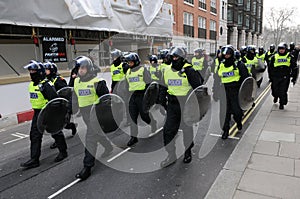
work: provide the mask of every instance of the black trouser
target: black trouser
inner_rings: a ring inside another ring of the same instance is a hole
[[[180,127],[183,131],[183,139],[184,145],[186,150],[191,148],[193,144],[193,127],[191,126],[187,126],[183,120],[182,121],[181,111],[181,107],[183,110],[183,106],[185,101],[185,97],[178,100],[177,100],[175,96],[168,96],[168,100],[167,111],[166,121],[164,125],[163,132],[164,145],[166,150],[169,154],[175,154],[176,147],[175,146],[175,141],[174,139]]]
[[[224,123],[223,127],[223,131],[229,131],[230,127],[231,114],[233,114],[233,117],[236,123],[241,123],[243,115],[243,112],[241,108],[240,107],[238,97],[239,90],[239,86],[226,86],[225,84],[226,100],[226,114]]]
[[[137,137],[138,133],[138,129],[137,120],[139,115],[140,115],[142,120],[146,122],[148,124],[150,124],[151,120],[149,113],[145,113],[142,108],[143,100],[144,93],[141,92],[141,93],[134,92],[131,96],[129,102],[129,113],[131,118],[133,122],[130,126],[131,136]]]
[[[90,111],[92,106],[88,106],[86,107],[80,108],[80,111],[82,115],[82,117],[87,127],[86,135],[85,152],[85,156],[83,162],[85,167],[90,167],[94,166],[95,162],[95,158],[97,150],[97,146],[98,142],[106,149],[113,146],[111,144],[105,135],[102,130],[99,129],[99,132],[95,132],[90,123]]]
[[[31,125],[30,135],[31,147],[30,145],[31,155],[31,159],[39,160],[41,153],[41,146],[43,134],[40,132],[39,131],[37,127],[37,122],[38,116],[41,110],[39,109],[34,109],[34,113]],[[64,135],[62,132],[57,133],[59,134],[51,135],[55,140],[55,141],[57,144],[58,150],[61,152],[66,152],[67,146]]]
[[[279,103],[283,105],[286,105],[288,101],[288,94],[287,94],[290,82],[290,76],[285,76],[281,77],[272,77],[272,82],[271,86],[272,92],[272,96],[275,98],[279,98]]]

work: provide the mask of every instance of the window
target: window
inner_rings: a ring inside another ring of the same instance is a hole
[[[227,18],[228,22],[232,23],[233,21],[233,12],[232,7],[228,7],[227,14]]]
[[[216,21],[212,20],[210,20],[210,39],[216,40]]]
[[[199,8],[206,10],[206,0],[199,0]]]
[[[184,25],[194,26],[193,25],[193,14],[185,12],[184,13]]]
[[[217,14],[216,4],[216,0],[211,0],[211,7],[210,11],[213,13]]]
[[[252,20],[252,30],[255,31],[255,29],[256,21],[254,20]]]
[[[246,11],[250,11],[251,4],[251,0],[247,0],[246,7]]]
[[[225,1],[222,1],[222,9],[221,18],[224,20],[226,20],[226,14],[225,16],[226,10],[226,6],[227,8],[226,3]]]
[[[248,15],[246,15],[245,24],[248,29],[249,29],[250,25],[250,20]]]
[[[194,0],[185,0],[183,1],[189,4],[193,4],[192,5],[194,4]]]
[[[253,15],[256,15],[256,2],[253,2],[252,7],[252,11]]]
[[[206,18],[199,16],[198,19],[198,27],[201,28],[206,29]]]
[[[243,13],[239,12],[238,15],[238,25],[240,25],[240,27],[243,23]]]
[[[202,38],[206,39],[206,18],[199,16],[198,19],[198,38]]]
[[[257,12],[258,15],[259,20],[261,17],[261,6],[258,6],[258,14]]]
[[[238,5],[243,5],[243,1],[245,0],[238,0]]]
[[[184,23],[183,21],[184,27],[184,35],[187,36],[194,37],[194,33],[193,18],[193,14],[185,12],[184,13]]]

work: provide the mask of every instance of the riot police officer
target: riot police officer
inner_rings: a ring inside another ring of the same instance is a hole
[[[43,134],[38,130],[37,126],[37,122],[38,116],[42,108],[46,105],[48,101],[58,97],[55,89],[53,85],[49,80],[45,79],[45,69],[43,63],[32,60],[28,65],[24,66],[25,69],[28,69],[29,73],[30,73],[31,81],[28,88],[30,96],[30,102],[32,106],[34,113],[31,125],[30,134],[30,158],[27,162],[21,163],[21,167],[28,168],[26,169],[37,167],[40,165],[39,159],[41,154],[41,146]],[[64,135],[62,134],[56,134],[52,136],[57,144],[59,152],[57,156],[54,161],[57,162],[61,161],[68,156],[67,151],[67,147]]]
[[[294,42],[292,42],[291,41],[290,46],[289,52],[291,56],[291,70],[292,68],[291,77],[291,82],[292,82],[294,86],[298,78],[299,72],[299,68],[297,64],[298,59],[300,50],[297,48],[295,46]]]
[[[205,73],[207,66],[208,68],[208,63],[206,58],[205,60],[204,50],[200,48],[198,48],[194,50],[194,55],[195,55],[192,59],[192,65],[194,69],[200,73],[203,78]]]
[[[46,76],[47,79],[52,82],[57,92],[58,91],[66,86],[67,88],[67,83],[65,79],[58,73],[57,65],[54,63],[49,62],[45,62],[44,64]],[[65,129],[70,129],[72,130],[72,134],[73,136],[75,135],[77,131],[76,126],[73,122],[68,122],[66,126],[65,125]],[[51,147],[49,148],[53,149],[57,147],[57,145],[55,142],[49,146]],[[71,104],[70,102],[70,108],[69,113],[71,116],[72,109]]]
[[[122,62],[122,53],[120,50],[116,49],[114,49],[111,53],[111,54],[113,61],[110,69],[111,71],[111,76],[112,80],[111,87],[111,92],[113,92],[113,90],[116,84],[120,81],[124,79],[126,71],[128,70],[128,66],[127,64]]]
[[[191,162],[192,158],[191,150],[194,145],[193,140],[193,126],[188,126],[183,122],[182,113],[182,109],[189,93],[203,83],[203,78],[193,67],[186,59],[187,52],[184,48],[180,47],[175,47],[170,50],[170,54],[172,62],[171,67],[165,69],[164,74],[164,79],[165,87],[167,90],[167,97],[168,101],[167,106],[167,115],[165,123],[163,129],[163,140],[165,148],[168,154],[167,158],[161,162],[161,167],[166,167],[170,165],[176,161],[175,137],[180,126],[183,131],[183,137],[185,149],[184,157],[183,162],[187,163]]]
[[[74,92],[76,93],[80,110],[83,120],[87,127],[85,143],[85,155],[83,160],[84,168],[77,175],[76,173],[76,178],[83,180],[87,179],[91,174],[91,169],[95,163],[95,157],[97,149],[97,144],[98,142],[103,146],[105,150],[101,157],[106,157],[113,151],[113,147],[105,135],[101,132],[95,132],[92,127],[90,123],[90,113],[93,103],[100,97],[104,95],[109,93],[106,83],[105,79],[99,79],[94,71],[94,65],[91,60],[91,59],[85,56],[82,56],[76,59],[75,63],[79,69],[78,72],[78,76],[75,80],[74,85]]]
[[[158,81],[159,79],[159,70],[158,59],[156,55],[150,55],[149,60],[150,64],[149,71],[150,72],[152,81]]]
[[[156,120],[151,119],[149,113],[144,112],[142,104],[145,91],[147,87],[151,82],[151,76],[148,70],[144,67],[140,65],[140,59],[137,53],[131,53],[127,55],[126,54],[125,58],[130,68],[128,69],[125,77],[127,81],[130,94],[129,105],[129,113],[131,118],[133,122],[130,125],[130,131],[131,137],[126,146],[132,146],[138,142],[138,130],[137,121],[139,114],[142,120],[147,123],[151,125],[151,132],[155,132],[157,128]]]
[[[263,46],[260,46],[258,49],[258,54],[257,52],[256,56],[259,60],[260,58],[263,64],[265,61],[265,51]]]
[[[272,84],[271,83],[272,96],[274,97],[273,102],[276,104],[279,98],[279,105],[280,103],[279,109],[284,109],[284,105],[286,105],[288,101],[288,94],[287,94],[289,86],[290,80],[290,76],[292,68],[291,63],[291,56],[286,46],[288,46],[283,42],[281,42],[277,47],[277,52],[272,58],[271,56],[270,65],[270,72],[269,76],[271,76]]]
[[[232,113],[234,119],[237,124],[238,129],[241,130],[242,128],[242,122],[243,112],[239,104],[238,95],[241,84],[246,77],[250,76],[247,69],[243,62],[240,61],[236,62],[235,60],[234,53],[235,51],[232,45],[227,45],[221,48],[223,61],[219,66],[218,70],[218,74],[221,79],[221,81],[225,88],[226,96],[226,114],[223,129],[222,139],[227,139],[229,134],[231,115]]]
[[[270,61],[272,56],[276,53],[275,48],[276,48],[274,44],[271,44],[268,51],[266,52],[265,56],[265,60],[267,65],[269,78],[269,82],[273,81],[271,79],[272,74],[271,76],[270,65]]]

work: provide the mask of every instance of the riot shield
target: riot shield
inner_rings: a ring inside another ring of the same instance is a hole
[[[55,134],[60,132],[65,126],[69,120],[68,108],[69,102],[69,101],[63,98],[55,98],[47,103],[46,105],[41,111],[38,116],[37,123],[38,130],[42,133],[45,131],[51,134]]]
[[[158,98],[159,92],[159,85],[158,83],[154,81],[149,85],[144,94],[143,101],[143,111],[146,113],[148,113],[150,109],[156,102]]]
[[[58,96],[62,98],[64,98],[68,100],[70,100],[72,98],[73,88],[74,87],[64,87],[57,91]]]
[[[249,77],[245,79],[241,85],[239,91],[239,103],[242,110],[246,110],[253,106],[252,105],[254,101],[256,96],[257,86],[255,79],[253,77]]]
[[[262,61],[261,59],[258,59],[258,65],[256,67],[252,67],[251,73],[252,73],[254,79],[257,81],[261,80],[263,76],[264,71],[266,70],[266,66]]]
[[[205,115],[209,109],[211,105],[211,97],[208,92],[208,88],[206,86],[202,85],[192,91],[189,95],[184,105],[183,113],[182,114],[183,120],[187,125],[191,126],[195,123],[199,122]]]
[[[117,82],[113,91],[113,94],[115,94],[119,96],[125,101],[127,101],[129,98],[129,93],[128,82],[127,84],[126,80],[122,80],[122,81]]]
[[[102,96],[93,104],[93,105],[91,109],[90,116],[90,122],[91,126],[95,131],[100,133],[99,129],[100,130],[101,130],[105,133],[109,133],[115,131],[119,128],[125,117],[125,104],[122,98],[117,95],[113,94],[107,94]]]

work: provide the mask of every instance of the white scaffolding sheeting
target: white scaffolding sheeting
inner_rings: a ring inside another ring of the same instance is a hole
[[[161,36],[172,36],[172,5],[170,4],[163,3],[163,0],[116,0],[58,0],[53,0],[49,1],[39,0],[0,0],[0,24],[7,24],[24,26],[57,28],[72,29],[80,29],[104,31],[114,31],[122,33]]]

